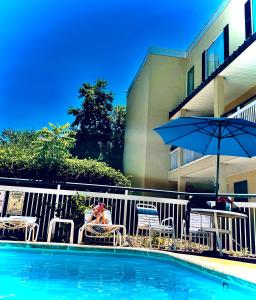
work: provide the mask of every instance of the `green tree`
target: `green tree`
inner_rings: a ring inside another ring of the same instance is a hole
[[[38,137],[33,143],[34,150],[35,154],[35,159],[38,163],[46,166],[50,168],[54,168],[62,163],[64,163],[66,159],[71,157],[70,150],[74,147],[75,141],[75,132],[70,129],[70,125],[69,123],[59,126],[49,123],[49,128],[45,127],[37,132]]]
[[[79,98],[82,98],[81,108],[70,108],[68,113],[75,117],[72,127],[77,131],[76,137],[77,141],[73,153],[80,158],[89,157],[107,161],[112,133],[111,122],[111,115],[113,108],[113,94],[107,90],[107,81],[99,79],[93,85],[84,82],[79,90]]]
[[[16,131],[12,129],[6,129],[4,130],[3,130],[0,136],[0,148],[2,149],[6,149],[6,151],[8,151],[10,155],[22,155],[22,154],[26,155],[29,153],[31,153],[31,149],[33,149],[32,144],[38,137],[38,136],[37,132],[32,130]]]
[[[114,168],[122,170],[123,168],[123,161],[124,141],[125,129],[126,111],[126,107],[124,106],[120,106],[120,105],[114,107],[112,115],[112,125],[111,123],[112,132],[111,149],[109,157],[109,164]]]

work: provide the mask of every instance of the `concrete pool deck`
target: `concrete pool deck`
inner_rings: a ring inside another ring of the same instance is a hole
[[[194,266],[198,269],[200,269],[221,277],[225,280],[238,281],[236,282],[243,281],[256,288],[256,264],[253,264],[245,262],[236,261],[223,259],[208,257],[179,253],[156,250],[152,250],[143,248],[121,247],[102,246],[70,244],[38,242],[32,242],[4,241],[0,241],[0,250],[1,246],[22,247],[51,249],[82,250],[87,251],[91,249],[98,250],[105,250],[115,252],[125,253],[126,251],[135,252],[140,254],[144,253],[147,255],[165,256],[173,258],[181,263]]]

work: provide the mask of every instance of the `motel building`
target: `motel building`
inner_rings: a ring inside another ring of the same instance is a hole
[[[128,90],[127,103],[127,123],[125,139],[124,168],[126,174],[132,175],[132,185],[137,187],[176,190],[180,191],[209,192],[214,190],[214,186],[216,167],[216,156],[205,156],[185,149],[166,146],[158,135],[152,129],[172,119],[182,116],[221,116],[242,118],[256,122],[256,0],[226,0],[184,53],[165,49],[150,48],[148,52]],[[220,179],[220,191],[234,193],[256,193],[256,158],[246,158],[221,156]]]

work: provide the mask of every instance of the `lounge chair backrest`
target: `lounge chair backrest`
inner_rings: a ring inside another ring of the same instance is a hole
[[[190,213],[190,222],[189,231],[199,231],[203,229],[204,228],[211,228],[211,217],[209,216],[192,213]]]
[[[112,225],[112,219],[110,210],[108,210],[104,209],[104,217],[108,220],[108,224],[111,225]],[[84,223],[86,224],[90,221],[87,221],[91,218],[92,212],[92,210],[87,210],[86,212],[85,210],[84,219]]]
[[[146,205],[140,204],[136,206],[138,215],[138,226],[140,227],[152,225],[159,225],[159,219],[158,212],[155,206],[153,205]]]

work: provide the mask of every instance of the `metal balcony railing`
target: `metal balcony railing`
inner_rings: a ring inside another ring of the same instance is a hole
[[[243,107],[244,108],[239,109],[234,113],[228,116],[230,118],[242,118],[249,121],[254,122],[256,122],[256,100],[254,100],[254,101]]]

